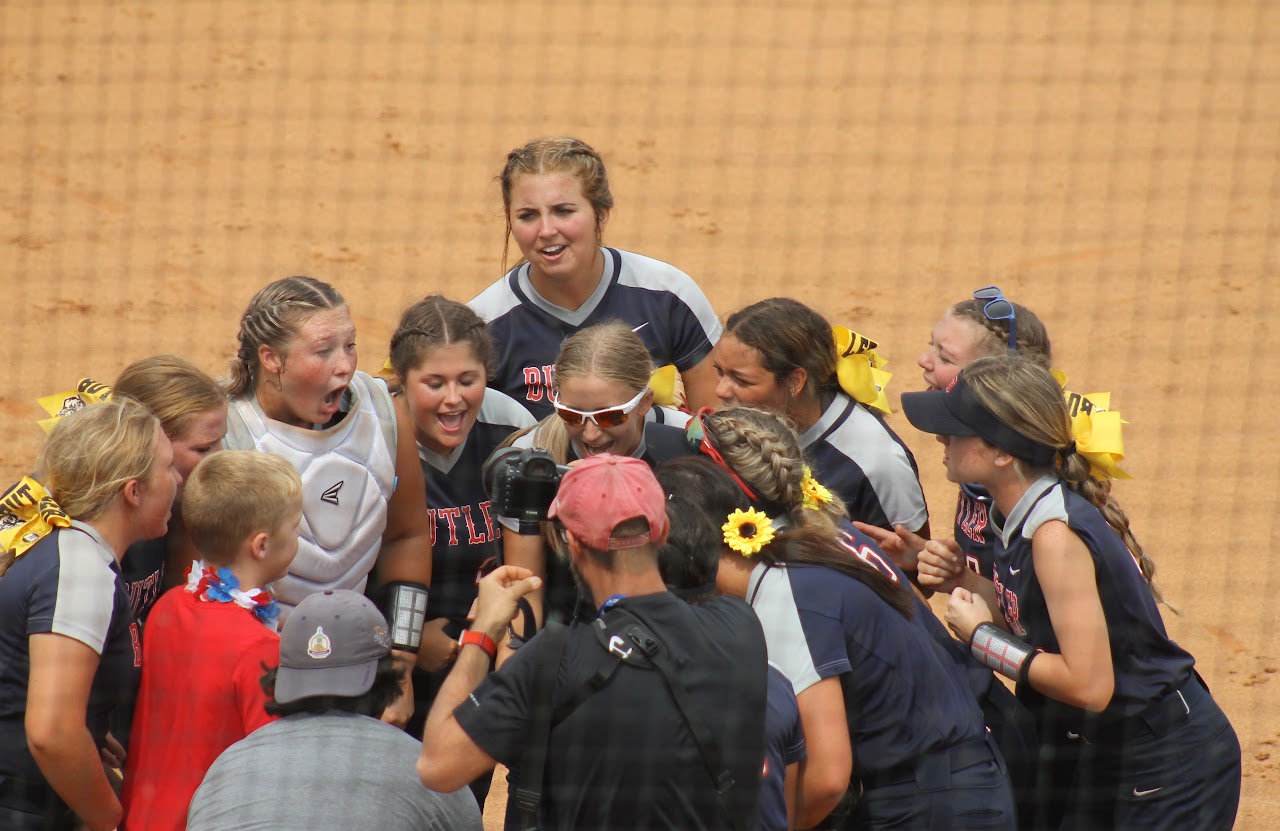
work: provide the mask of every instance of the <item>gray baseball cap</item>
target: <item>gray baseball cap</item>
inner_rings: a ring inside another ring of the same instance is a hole
[[[275,701],[285,704],[305,698],[320,696],[356,697],[368,692],[373,683],[379,661],[392,651],[386,619],[370,600],[358,592],[347,590],[328,590],[307,597],[292,611],[281,633],[280,663],[275,686]]]

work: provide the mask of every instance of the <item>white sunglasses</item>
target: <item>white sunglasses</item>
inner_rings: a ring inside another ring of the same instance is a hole
[[[581,411],[562,405],[559,401],[558,396],[552,397],[552,403],[558,416],[569,426],[576,427],[581,426],[588,420],[603,429],[619,426],[627,421],[630,415],[638,406],[650,388],[646,387],[631,400],[620,406],[601,409],[593,411]]]

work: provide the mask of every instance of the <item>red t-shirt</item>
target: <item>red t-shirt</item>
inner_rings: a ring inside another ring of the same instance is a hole
[[[256,618],[252,612],[233,603],[203,601],[180,585],[166,592],[152,608],[143,638],[143,670],[126,763],[123,793],[124,827],[132,831],[185,830],[189,803],[207,771],[221,752],[259,727],[275,719],[264,711],[265,695],[259,683],[264,664],[271,668],[279,664],[279,636]]]

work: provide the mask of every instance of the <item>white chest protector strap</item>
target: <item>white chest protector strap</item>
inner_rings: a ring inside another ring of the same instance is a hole
[[[299,550],[287,576],[274,584],[285,613],[309,594],[328,589],[350,589],[362,592],[376,560],[387,521],[387,505],[395,484],[396,419],[390,396],[383,381],[357,371],[349,386],[349,409],[337,424],[324,430],[300,428],[269,419],[253,397],[235,399],[229,408],[228,431],[223,445],[230,449],[260,450],[284,457],[296,467],[303,481],[303,514]]]

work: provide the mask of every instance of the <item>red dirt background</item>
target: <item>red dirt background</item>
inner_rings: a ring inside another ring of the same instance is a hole
[[[399,310],[428,291],[468,299],[500,274],[503,230],[495,177],[507,150],[539,134],[575,133],[606,154],[617,202],[607,242],[673,262],[698,279],[721,314],[764,296],[790,294],[882,342],[898,393],[921,385],[913,362],[944,306],[991,282],[1043,316],[1074,390],[1107,390],[1124,416],[1131,474],[1116,490],[1158,566],[1164,592],[1183,614],[1166,616],[1173,636],[1189,648],[1241,736],[1246,774],[1238,828],[1280,826],[1280,650],[1276,638],[1277,393],[1276,280],[1280,246],[1280,7],[1262,0],[1156,0],[1142,4],[976,0],[961,2],[538,2],[84,2],[12,0],[0,5],[0,269],[9,355],[0,365],[0,474],[10,480],[29,466],[41,442],[35,397],[70,387],[84,374],[109,382],[128,361],[160,351],[176,351],[221,374],[231,353],[239,313],[255,289],[276,277],[305,272],[334,283],[349,299],[360,331],[363,369],[376,369]],[[920,460],[936,528],[947,528],[955,491],[942,478],[938,446],[892,417]]]

